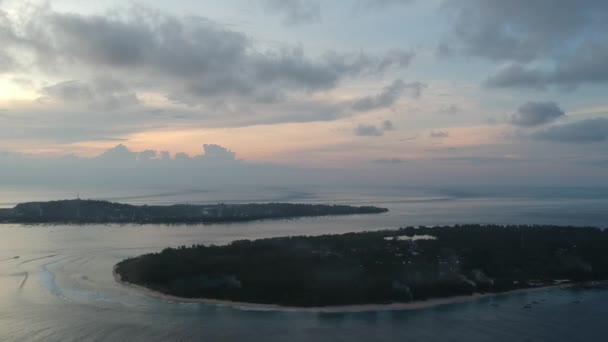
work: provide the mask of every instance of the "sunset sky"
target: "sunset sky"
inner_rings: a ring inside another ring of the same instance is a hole
[[[26,1],[0,0],[0,163],[10,163],[10,158],[51,159],[71,155],[90,159],[121,143],[132,151],[154,150],[151,159],[161,158],[160,151],[168,151],[170,159],[181,151],[191,156],[203,154],[203,144],[216,144],[235,152],[237,158],[247,162],[324,169],[372,170],[391,177],[422,179],[431,170],[442,170],[441,179],[450,180],[450,173],[464,177],[510,177],[518,181],[608,185],[608,0],[333,0],[226,0],[222,1],[164,0],[134,2],[99,0],[93,2],[72,0]]]

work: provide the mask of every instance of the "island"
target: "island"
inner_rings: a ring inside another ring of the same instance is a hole
[[[21,203],[10,209],[0,209],[0,223],[75,223],[79,224],[94,223],[117,223],[122,224],[133,223],[137,224],[158,223],[172,224],[177,223],[213,223],[247,221],[265,219],[277,219],[316,216],[365,214],[377,214],[387,212],[389,209],[370,206],[359,206],[281,203],[219,204],[212,204],[198,205],[192,204],[162,205],[144,205],[140,206],[96,200],[87,200],[76,199],[54,201]]]
[[[431,299],[469,296],[482,293],[491,294],[514,290],[587,283],[608,279],[608,230],[587,227],[469,225],[406,228],[337,235],[301,236],[235,241],[226,245],[197,245],[165,249],[160,252],[127,259],[117,264],[114,269],[117,280],[171,299],[198,301],[221,301],[301,308],[420,302]]]

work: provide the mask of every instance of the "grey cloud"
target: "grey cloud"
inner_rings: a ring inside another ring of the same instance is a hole
[[[185,160],[212,162],[233,162],[237,161],[236,157],[236,153],[222,146],[215,144],[204,144],[203,149],[204,153],[196,156],[190,156],[182,152],[176,153],[173,159],[170,156],[167,151],[159,152],[152,150],[146,150],[138,152],[133,151],[123,144],[119,144],[113,148],[107,150],[98,156],[91,159],[84,159],[82,160],[101,161],[106,163],[123,165],[140,161],[164,160]]]
[[[95,159],[98,159],[107,162],[118,162],[120,163],[134,161],[137,159],[137,153],[130,151],[124,144],[120,144],[112,148],[105,151]]]
[[[330,51],[324,54],[321,59],[322,65],[338,74],[349,74],[370,76],[383,73],[390,68],[405,68],[409,66],[416,55],[414,51],[407,51],[399,49],[392,49],[381,55],[374,56],[364,53],[350,54],[346,54]]]
[[[55,98],[65,102],[83,104],[85,104],[93,109],[113,110],[138,104],[139,100],[134,92],[121,82],[113,79],[97,79],[91,82],[86,82],[75,80],[61,82],[57,84],[43,88],[42,93],[49,97]]]
[[[512,87],[524,87],[541,89],[545,87],[548,82],[547,75],[545,75],[543,71],[536,69],[531,69],[519,64],[511,64],[507,66],[500,68],[497,73],[488,77],[484,82],[485,85],[489,87],[501,88]]]
[[[587,143],[602,142],[608,140],[608,119],[604,118],[596,118],[594,119],[588,119],[568,124],[557,125],[548,127],[538,131],[530,135],[532,139],[557,142],[570,143]]]
[[[492,60],[511,62],[508,66],[486,80],[486,85],[498,87],[542,87],[546,85],[575,86],[581,83],[592,82],[599,83],[608,81],[608,67],[602,62],[608,55],[608,36],[600,34],[608,29],[608,2],[601,0],[584,0],[580,1],[560,0],[515,0],[509,1],[493,0],[444,1],[444,9],[451,19],[452,30],[449,43],[445,43],[446,48]],[[542,68],[533,66],[535,62],[543,62],[554,67]]]
[[[604,62],[608,57],[608,41],[602,46],[589,46],[581,49],[580,53],[571,57],[562,59],[553,67],[539,68],[541,67],[530,67],[520,64],[512,64],[498,70],[495,74],[490,76],[485,80],[485,84],[490,87],[500,88],[521,87],[536,88],[541,89],[551,85],[555,85],[572,88],[584,83],[593,84],[599,84],[608,82],[608,64]]]
[[[186,153],[180,152],[178,153],[176,153],[174,159],[178,161],[186,161],[190,160],[190,158]]]
[[[377,67],[377,72],[383,72],[386,68],[394,66],[396,67],[403,68],[409,67],[411,63],[416,54],[411,51],[406,51],[398,49],[393,49],[388,51],[385,55],[381,57],[380,62]]]
[[[395,130],[395,127],[392,121],[388,120],[385,120],[382,124],[382,130],[386,131],[390,131]]]
[[[445,138],[449,137],[449,132],[447,131],[431,131],[429,135],[432,138]]]
[[[22,109],[17,113],[4,114],[0,131],[0,139],[63,143],[95,140],[100,138],[119,138],[130,133],[161,128],[203,127],[232,127],[263,124],[336,120],[352,114],[349,104],[328,102],[311,97],[311,93],[334,89],[346,80],[362,77],[374,77],[409,66],[416,53],[400,50],[390,50],[379,55],[330,51],[313,56],[308,55],[302,47],[289,47],[261,49],[254,40],[243,33],[200,17],[178,17],[137,6],[130,9],[97,15],[56,12],[49,6],[33,6],[11,18],[0,16],[0,53],[7,52],[22,56],[29,69],[23,70],[44,78],[66,80],[39,90],[42,97],[62,102],[63,106],[41,108],[44,102],[33,103],[39,109]],[[136,95],[143,93],[161,94],[175,103],[188,105],[150,112],[154,108],[142,108]]]
[[[205,127],[209,128],[244,127],[249,125],[321,121],[332,121],[352,114],[341,105],[317,101],[292,99],[280,103],[251,105],[244,100],[242,105],[235,101],[225,101],[224,105],[189,108],[177,108],[158,110],[133,106],[111,111],[102,109],[87,109],[74,105],[62,107],[50,106],[46,110],[44,101],[35,103],[40,109],[0,112],[1,123],[0,128],[0,141],[19,140],[53,144],[104,140],[121,138],[130,134],[143,131]]]
[[[356,127],[354,131],[355,135],[360,136],[382,136],[385,132],[395,130],[394,124],[389,120],[385,120],[379,127],[372,125],[361,124]]]
[[[454,36],[466,51],[472,54],[498,60],[513,60],[524,62],[554,54],[568,42],[577,39],[589,40],[592,36],[586,36],[591,28],[606,28],[608,15],[608,3],[602,0],[584,0],[580,1],[560,0],[513,0],[509,1],[495,0],[458,0],[460,1],[445,1],[445,7],[452,19]]]
[[[357,111],[367,111],[376,109],[389,107],[393,105],[400,97],[405,89],[405,83],[400,79],[395,81],[390,85],[386,86],[379,95],[365,97],[357,100],[352,104],[352,108]]]
[[[236,153],[222,146],[215,144],[204,144],[203,147],[204,153],[204,157],[215,160],[233,161],[236,160]]]
[[[384,131],[376,126],[360,124],[360,125],[356,127],[354,131],[355,135],[360,136],[380,136],[384,135]]]
[[[345,54],[333,52],[326,53],[318,59],[314,60],[306,57],[302,48],[283,49],[278,52],[268,52],[247,57],[243,56],[238,64],[241,70],[232,70],[232,66],[226,66],[228,70],[213,82],[199,82],[190,85],[178,94],[172,94],[173,99],[187,99],[191,102],[200,102],[201,97],[220,95],[224,93],[251,96],[258,102],[272,102],[284,98],[285,91],[319,91],[333,89],[343,78],[381,74],[391,67],[402,68],[408,66],[414,54],[410,52],[398,51],[390,51],[384,56],[372,56],[365,54]]]
[[[321,17],[321,10],[318,2],[307,0],[264,0],[263,5],[267,11],[283,15],[284,17],[283,24],[290,25],[297,25],[313,23],[319,21]]]
[[[281,98],[281,94],[292,91],[315,91],[331,89],[345,78],[382,73],[391,67],[400,68],[408,66],[414,53],[398,50],[390,51],[382,56],[371,56],[363,53],[351,54],[328,52],[318,58],[307,57],[302,48],[286,48],[270,51],[259,51],[255,47],[255,42],[245,35],[200,17],[178,17],[164,14],[140,7],[115,15],[83,15],[42,10],[28,19],[27,24],[12,23],[13,26],[24,26],[19,38],[19,48],[28,49],[37,54],[39,67],[56,71],[74,70],[78,67],[95,74],[118,74],[129,71],[129,82],[163,88],[173,100],[196,104],[211,96],[245,96],[249,99],[265,101]]]
[[[361,112],[385,108],[392,106],[405,92],[409,91],[411,96],[415,98],[420,97],[422,90],[427,86],[420,82],[406,83],[399,79],[387,86],[377,95],[364,97],[356,100],[352,103],[352,109]]]
[[[426,88],[428,87],[427,84],[419,82],[414,82],[410,83],[407,83],[404,87],[410,91],[410,96],[414,98],[418,98],[422,95],[422,91]]]
[[[137,160],[140,161],[149,161],[156,158],[157,154],[157,151],[153,150],[144,150],[146,151],[139,152],[137,155]]]
[[[552,122],[560,118],[565,116],[565,112],[554,102],[528,102],[520,106],[517,113],[511,116],[510,123],[514,125],[526,127],[538,126]]]

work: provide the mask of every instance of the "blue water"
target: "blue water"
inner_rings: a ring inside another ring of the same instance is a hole
[[[0,341],[240,341],[250,339],[268,341],[565,341],[605,340],[608,330],[605,320],[608,314],[608,289],[570,290],[555,289],[485,298],[465,303],[411,311],[328,314],[247,310],[229,307],[167,302],[149,297],[137,291],[117,284],[111,276],[112,265],[125,258],[159,250],[165,247],[198,243],[219,244],[238,239],[302,234],[311,235],[390,228],[408,225],[426,225],[468,223],[524,223],[608,226],[608,192],[602,189],[536,188],[478,188],[292,189],[275,188],[222,191],[215,189],[168,191],[161,189],[111,190],[100,192],[81,190],[81,197],[103,198],[135,203],[197,203],[249,201],[276,201],[369,204],[389,207],[387,214],[263,221],[233,224],[182,226],[151,225],[147,226],[90,225],[86,226],[38,226],[0,225]],[[5,189],[0,191],[0,201],[8,206],[31,197],[34,190]],[[70,198],[73,188],[37,192],[36,199]],[[536,302],[529,310],[523,306]]]

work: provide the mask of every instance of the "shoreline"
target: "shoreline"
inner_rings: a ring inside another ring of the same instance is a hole
[[[550,289],[555,288],[571,288],[585,283],[571,283],[551,285],[518,289],[502,292],[480,293],[475,293],[471,295],[465,295],[414,301],[405,303],[373,304],[360,304],[333,306],[315,307],[306,307],[284,306],[276,304],[266,304],[206,298],[193,298],[181,297],[165,294],[142,286],[127,282],[122,280],[120,275],[116,271],[116,264],[111,271],[115,281],[120,285],[137,290],[143,294],[156,299],[180,303],[199,304],[231,307],[232,309],[289,312],[328,313],[358,313],[388,311],[405,311],[431,308],[444,305],[459,304],[484,298],[488,298]],[[608,286],[608,280],[606,281],[595,281],[593,286]]]

